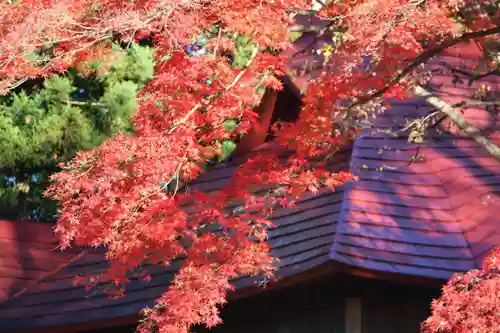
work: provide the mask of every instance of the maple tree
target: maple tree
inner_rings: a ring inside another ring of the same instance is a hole
[[[220,322],[217,307],[225,302],[231,279],[243,275],[272,276],[274,260],[265,241],[270,222],[267,217],[277,205],[293,204],[293,199],[306,191],[316,191],[322,186],[336,187],[355,177],[348,172],[332,173],[324,168],[324,163],[338,148],[343,137],[351,135],[357,121],[382,110],[386,98],[402,98],[419,83],[418,66],[448,47],[473,39],[484,46],[487,66],[498,67],[497,37],[500,30],[497,4],[493,1],[444,0],[412,1],[399,0],[327,2],[315,15],[328,20],[327,30],[333,33],[333,43],[322,50],[324,57],[323,70],[307,87],[298,121],[273,125],[273,145],[293,151],[292,157],[280,158],[278,152],[270,150],[251,156],[239,166],[231,183],[215,193],[189,192],[183,186],[226,157],[241,137],[255,126],[259,115],[254,111],[266,89],[280,89],[282,84],[278,77],[284,74],[291,44],[289,36],[295,15],[309,10],[310,2],[301,0],[255,1],[157,0],[153,1],[91,0],[20,0],[3,3],[0,12],[0,89],[5,95],[36,77],[47,78],[66,73],[68,69],[77,68],[83,76],[89,75],[80,65],[98,62],[100,71],[112,75],[114,60],[111,40],[128,48],[138,43],[146,43],[154,49],[154,75],[139,92],[130,132],[121,131],[94,149],[83,150],[52,177],[53,185],[48,188],[47,195],[60,202],[60,214],[56,229],[63,249],[71,245],[106,246],[110,267],[102,277],[88,277],[94,283],[111,280],[110,291],[119,295],[134,273],[147,279],[147,273],[140,270],[145,263],[166,265],[182,257],[182,265],[170,287],[145,314],[147,319],[137,329],[147,333],[153,326],[160,332],[187,332],[193,324],[212,326]],[[232,213],[224,209],[231,203],[239,203],[245,208]],[[184,209],[191,202],[197,202],[194,212]],[[263,186],[274,190],[258,191]]]
[[[499,306],[498,301],[500,294],[500,250],[496,249],[486,256],[483,263],[482,269],[478,269],[465,273],[455,274],[443,288],[443,295],[438,299],[433,301],[432,306],[432,315],[422,324],[423,332],[463,333],[468,332],[500,332]]]

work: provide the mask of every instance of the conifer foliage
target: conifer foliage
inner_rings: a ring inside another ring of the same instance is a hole
[[[231,279],[244,275],[272,276],[274,260],[265,241],[270,222],[266,218],[276,205],[293,204],[293,199],[306,191],[316,192],[321,186],[336,187],[353,178],[349,172],[332,173],[324,169],[324,162],[335,153],[344,136],[349,136],[358,121],[384,109],[384,98],[401,98],[420,80],[416,68],[445,48],[473,39],[485,48],[486,66],[497,67],[498,4],[492,0],[437,0],[327,1],[319,12],[311,13],[329,21],[327,28],[333,35],[332,43],[323,50],[325,70],[306,87],[299,121],[274,125],[274,144],[292,151],[292,157],[281,159],[271,150],[252,156],[238,168],[231,183],[212,194],[187,190],[183,185],[198,177],[207,166],[225,158],[239,138],[255,125],[258,116],[254,111],[265,89],[281,89],[281,82],[276,78],[283,74],[291,46],[288,38],[295,15],[311,9],[309,0],[133,0],[14,0],[2,3],[0,14],[0,90],[8,95],[1,109],[10,133],[6,148],[15,153],[6,163],[22,162],[29,166],[63,160],[80,151],[54,175],[46,194],[61,204],[56,230],[63,248],[75,244],[106,247],[110,268],[101,276],[88,278],[95,283],[109,280],[118,296],[134,272],[149,280],[147,273],[140,270],[145,263],[166,265],[182,257],[182,265],[170,287],[145,314],[146,319],[139,327],[139,332],[186,333],[193,324],[218,325],[218,307],[225,302]],[[47,78],[38,92],[9,94],[34,78]],[[110,41],[114,41],[142,60],[117,60]],[[76,82],[82,74],[92,87],[101,87],[78,103],[77,93],[84,83]],[[149,51],[132,45],[137,43],[152,45],[155,66],[152,72]],[[237,201],[242,208],[231,212],[224,208]],[[184,209],[189,202],[197,202],[195,211]],[[87,63],[93,64],[98,74],[90,75]],[[24,137],[22,131],[36,133]],[[75,67],[80,75],[71,76]],[[130,129],[126,121],[132,115]],[[68,125],[79,130],[67,131]]]
[[[145,83],[152,79],[154,66],[153,49],[132,44],[126,51],[117,45],[112,45],[113,64],[106,71],[98,70],[98,60],[80,64],[79,68],[72,68],[64,74],[57,74],[44,79],[32,80],[21,86],[10,94],[2,96],[0,107],[0,210],[2,217],[45,221],[55,221],[57,217],[57,202],[43,196],[49,182],[49,175],[60,170],[58,163],[71,160],[79,150],[87,150],[97,147],[107,138],[121,131],[131,131],[130,120],[137,107],[136,95]],[[32,60],[41,56],[39,51],[26,56]]]

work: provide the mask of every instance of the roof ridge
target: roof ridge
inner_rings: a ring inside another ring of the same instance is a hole
[[[453,222],[455,225],[461,232],[463,239],[467,245],[467,249],[468,249],[470,256],[469,260],[470,258],[476,265],[477,268],[479,264],[476,257],[473,254],[472,247],[470,243],[465,234],[464,228],[458,220],[455,209],[450,198],[451,194],[450,193],[446,187],[441,176],[441,172],[440,169],[437,173],[437,178],[440,183],[443,190],[446,195],[447,196],[443,199],[449,202],[448,203],[452,209],[451,210],[450,214],[454,217],[454,221]],[[433,165],[431,163],[430,168],[434,169]]]
[[[340,243],[337,236],[343,225],[346,219],[346,210],[345,205],[349,202],[348,195],[353,186],[352,182],[344,184],[343,198],[341,202],[340,213],[336,227],[334,235],[330,252],[330,260],[343,263],[343,261],[338,259],[338,248],[340,247]],[[359,139],[363,137],[359,135],[355,135],[352,145],[351,155],[349,162],[349,171],[353,172],[355,168],[352,157],[357,147]]]

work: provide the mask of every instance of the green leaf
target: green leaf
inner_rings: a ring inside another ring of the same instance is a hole
[[[237,126],[237,122],[235,120],[231,119],[224,121],[224,127],[226,130],[231,132],[235,130]]]
[[[236,144],[232,141],[228,140],[225,140],[221,142],[222,150],[222,154],[219,159],[219,160],[223,160],[229,156],[235,149],[236,148]]]
[[[299,31],[297,32],[289,32],[288,37],[289,41],[293,43],[294,42],[300,38],[303,34],[304,33]]]
[[[162,63],[163,62],[170,60],[172,57],[172,56],[170,53],[165,55],[161,58]]]

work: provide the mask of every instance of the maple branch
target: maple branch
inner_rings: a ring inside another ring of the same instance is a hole
[[[222,32],[222,28],[219,28],[216,44],[214,48],[214,52],[213,55],[214,59],[216,59],[217,53],[217,52],[219,45],[221,37]]]
[[[217,97],[228,91],[234,87],[239,81],[243,76],[248,68],[252,63],[254,59],[258,52],[258,45],[253,49],[251,57],[246,64],[242,70],[238,73],[233,81],[229,85],[224,87],[221,91],[215,94],[209,96],[203,101],[197,103],[193,108],[189,110],[183,118],[172,126],[167,133],[170,134],[180,125],[186,122],[197,110],[203,106],[207,106]]]
[[[440,61],[440,64],[445,67],[449,69],[451,72],[460,74],[464,75],[468,77],[468,87],[472,86],[473,82],[490,76],[500,76],[500,71],[498,70],[492,70],[485,73],[477,74],[471,73],[462,69],[453,67],[449,64],[444,61]]]
[[[475,140],[479,144],[490,154],[498,160],[500,161],[500,147],[491,142],[486,136],[482,135],[479,129],[475,127],[470,123],[452,106],[422,87],[417,85],[414,89],[414,93],[418,96],[425,98],[428,103],[442,112],[454,123],[468,136]]]
[[[471,100],[473,101],[461,102],[457,103],[452,106],[456,107],[460,107],[479,106],[500,106],[500,100],[494,101],[487,101],[475,100]]]
[[[385,87],[364,98],[361,98],[356,102],[350,105],[348,109],[368,102],[381,96],[397,83],[407,76],[411,71],[432,58],[446,49],[462,42],[477,38],[484,37],[500,33],[500,25],[493,28],[481,30],[473,32],[465,33],[456,38],[447,40],[436,47],[428,50],[413,59],[413,61],[393,78],[389,82]]]

